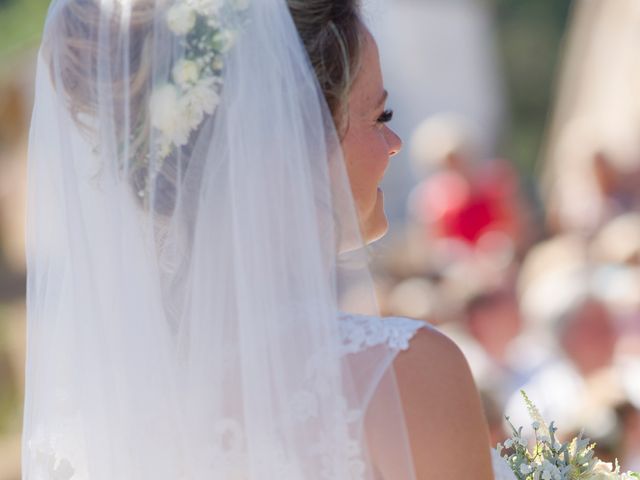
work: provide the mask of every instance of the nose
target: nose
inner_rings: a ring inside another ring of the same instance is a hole
[[[402,147],[402,139],[391,129],[387,127],[387,142],[389,149],[389,155],[392,156],[396,155],[400,151]]]

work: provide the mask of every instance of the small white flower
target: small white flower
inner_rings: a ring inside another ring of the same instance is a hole
[[[170,132],[174,129],[175,117],[178,101],[178,93],[176,88],[170,84],[166,84],[154,89],[150,98],[150,105],[151,125],[157,129],[166,133]]]
[[[510,438],[505,440],[504,445],[507,448],[511,448],[514,444],[514,442],[512,438]]]
[[[192,88],[190,88],[187,94],[190,102],[199,105],[203,112],[210,115],[213,114],[220,101],[220,98],[216,90],[214,80],[212,77],[199,80]]]
[[[233,30],[224,30],[215,34],[213,38],[214,45],[216,46],[216,50],[225,53],[229,51],[235,42],[237,37],[237,32]]]
[[[176,87],[170,84],[165,84],[155,89],[152,94],[150,100],[150,107],[151,125],[162,133],[166,137],[178,146],[186,144],[188,140],[190,128],[181,117],[181,104]]]
[[[232,0],[232,4],[234,9],[237,11],[244,11],[248,9],[250,4],[250,0]]]
[[[613,472],[613,467],[612,463],[604,462],[600,461],[594,466],[593,473],[609,473]]]
[[[196,129],[202,121],[204,117],[204,113],[201,105],[194,101],[187,95],[185,95],[180,99],[179,106],[179,116],[190,131]]]
[[[216,56],[213,60],[211,64],[212,68],[215,70],[219,71],[223,69],[224,65],[224,61],[221,56]]]
[[[527,475],[533,471],[533,468],[529,465],[524,463],[520,465],[520,473],[524,475]]]
[[[543,472],[541,478],[544,480],[562,480],[562,474],[558,468],[547,460],[544,460],[542,464],[542,470]]]
[[[614,471],[614,468],[612,464],[606,462],[598,461],[591,473],[590,480],[617,480],[620,478],[625,478],[620,476],[619,472]]]
[[[56,480],[67,480],[72,478],[75,472],[75,471],[70,462],[66,459],[60,459],[55,469],[55,473],[53,478]]]
[[[540,427],[540,422],[536,421],[535,420],[532,424],[532,426],[534,430],[538,430]]]
[[[163,136],[157,140],[156,151],[158,156],[161,158],[167,157],[171,152],[172,146],[172,141],[168,138]],[[142,191],[141,197],[144,196],[144,191]]]
[[[167,13],[167,23],[171,31],[178,35],[185,35],[194,27],[196,20],[196,13],[189,5],[182,3],[177,3],[169,9]]]
[[[212,14],[214,15],[206,15],[206,22],[208,26],[214,29],[218,29],[222,28],[222,20],[220,16],[221,15]]]
[[[183,88],[185,88],[189,85],[195,83],[198,79],[200,72],[198,65],[195,61],[185,59],[181,59],[173,68],[172,73],[173,78],[176,83]]]
[[[218,13],[218,12],[223,5],[225,0],[191,0],[190,4],[191,3],[196,10],[200,13],[205,16],[212,16]]]

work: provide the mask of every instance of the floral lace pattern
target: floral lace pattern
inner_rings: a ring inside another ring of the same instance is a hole
[[[29,473],[31,478],[38,480],[74,480],[87,478],[85,466],[78,458],[82,449],[75,441],[78,437],[77,433],[80,420],[74,415],[67,417],[65,421],[60,423],[53,428],[57,433],[49,434],[41,429],[36,430],[27,443],[27,448],[32,468]]]
[[[327,480],[364,480],[366,473],[366,466],[360,444],[354,435],[363,417],[363,412],[350,407],[344,398],[331,402],[337,406],[336,421],[329,429],[319,423],[318,436],[311,448],[321,463],[320,477]],[[384,318],[351,314],[340,314],[341,350],[343,355],[356,353],[383,344],[394,350],[407,350],[411,339],[419,329],[427,326],[426,322],[398,317]],[[212,478],[248,480],[250,476],[246,439],[242,421],[231,417],[221,419],[214,427],[214,441],[204,449],[201,467]],[[36,469],[36,477],[48,480],[87,480],[86,468],[75,466],[60,453],[69,451],[39,432],[28,444],[33,463]],[[332,373],[319,358],[311,358],[307,367],[307,385],[291,398],[290,413],[295,423],[320,422],[320,409],[326,400],[323,385],[330,380]],[[265,439],[263,452],[253,452],[254,463],[274,466],[274,461],[278,468],[277,477],[282,480],[299,480],[304,477],[296,464],[290,462],[276,438]],[[67,437],[74,438],[74,434],[69,429]],[[188,480],[185,475],[179,480]],[[343,476],[346,469],[348,477]]]
[[[341,314],[340,321],[340,327],[342,339],[342,354],[349,354],[356,353],[381,344],[386,344],[389,348],[397,350],[405,350],[409,348],[409,342],[420,328],[429,326],[426,322],[402,317],[394,317],[384,318],[372,316],[349,314]]]
[[[274,439],[265,439],[261,444],[261,449],[253,453],[250,462],[245,434],[242,422],[233,418],[224,418],[214,425],[215,439],[204,451],[205,457],[203,470],[207,478],[230,480],[249,480],[251,476],[251,465],[258,470],[267,471],[275,465],[278,470],[272,474],[277,478],[284,480],[298,480],[303,478],[296,466],[288,460],[279,442]],[[192,480],[190,476],[183,476],[178,480]]]
[[[35,459],[34,464],[36,467],[35,477],[49,480],[70,480],[75,475],[75,470],[68,459],[59,457],[56,452],[56,450],[50,442],[42,441],[38,443],[31,442],[30,446],[31,452]]]

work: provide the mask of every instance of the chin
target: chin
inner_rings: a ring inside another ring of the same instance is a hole
[[[364,240],[366,244],[368,244],[380,239],[388,232],[388,220],[384,211],[384,205],[380,194],[375,207],[370,217],[366,223],[364,234]]]
[[[385,236],[388,230],[388,224],[385,219],[384,225],[379,226],[379,227],[374,230],[368,235],[367,234],[366,243],[368,244],[378,240]]]

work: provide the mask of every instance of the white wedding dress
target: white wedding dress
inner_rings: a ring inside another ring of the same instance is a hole
[[[362,352],[366,348],[385,344],[391,349],[402,351],[409,349],[411,340],[421,328],[435,328],[426,322],[402,317],[391,317],[383,318],[375,316],[371,316],[348,314],[341,314],[342,349],[345,354]],[[492,447],[491,452],[495,480],[516,480],[515,476],[503,458]]]

